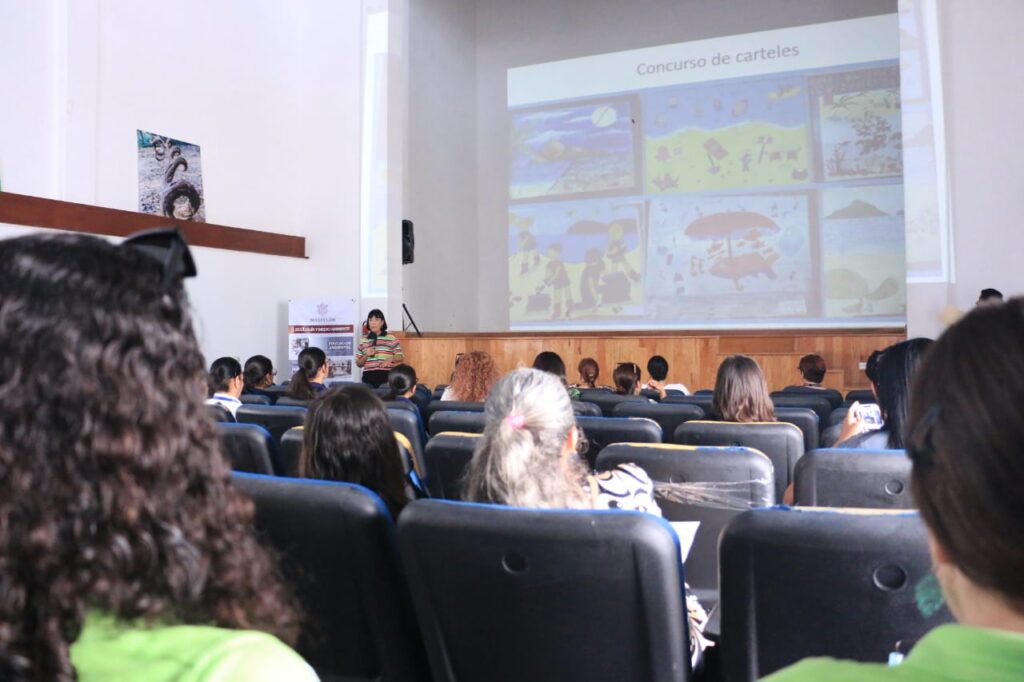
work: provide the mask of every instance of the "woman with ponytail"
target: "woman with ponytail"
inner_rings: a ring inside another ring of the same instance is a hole
[[[299,400],[310,400],[327,390],[323,382],[330,371],[325,352],[317,347],[308,347],[298,354],[298,368],[291,380],[285,395],[291,398]]]
[[[207,377],[209,392],[211,397],[207,400],[207,404],[219,406],[230,413],[233,419],[237,416],[237,410],[242,404],[240,398],[244,384],[241,365],[236,359],[229,357],[221,357],[214,361],[211,366]]]
[[[270,359],[262,355],[254,355],[244,362],[243,375],[244,385],[242,394],[261,395],[270,399],[272,403],[276,401],[276,395],[267,390],[273,383],[276,372]]]
[[[424,445],[427,441],[428,437],[423,421],[423,417],[419,407],[412,398],[416,391],[418,379],[414,368],[407,364],[399,364],[389,371],[387,381],[389,389],[386,400],[412,405],[418,422],[420,436]]]

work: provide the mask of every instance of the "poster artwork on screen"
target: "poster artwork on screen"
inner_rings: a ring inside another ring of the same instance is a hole
[[[162,135],[137,130],[137,143],[139,186],[139,212],[172,218],[200,222],[206,221],[200,153],[200,146]]]
[[[289,301],[289,353],[290,375],[297,371],[298,354],[307,347],[319,347],[326,354],[329,368],[326,384],[353,381],[355,303],[353,299],[299,299]]]

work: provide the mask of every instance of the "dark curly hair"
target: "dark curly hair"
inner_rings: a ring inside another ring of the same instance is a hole
[[[0,485],[0,680],[72,680],[77,677],[68,652],[89,613],[109,614],[122,622],[201,624],[266,631],[292,643],[298,630],[298,612],[284,589],[274,559],[257,541],[252,532],[253,504],[233,489],[214,424],[203,408],[205,372],[180,280],[164,280],[161,263],[138,249],[84,236],[39,235],[0,241]]]

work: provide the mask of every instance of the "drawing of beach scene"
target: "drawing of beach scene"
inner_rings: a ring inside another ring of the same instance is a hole
[[[643,100],[645,144],[646,192],[654,194],[787,185],[811,180],[809,169],[808,102],[804,79],[797,77],[772,77],[704,86],[679,86],[648,91]]]
[[[606,192],[635,190],[638,185],[632,102],[627,99],[584,104],[537,111],[512,113],[509,196],[512,200]]]
[[[870,177],[899,176],[903,172],[902,149],[902,130],[898,66],[861,71],[836,73],[816,77],[811,80],[817,96],[821,142],[821,159],[825,180],[840,180]]]
[[[648,314],[655,318],[676,317],[685,319],[758,318],[809,314],[808,295],[811,278],[811,259],[807,194],[748,196],[663,197],[651,201],[646,283]]]
[[[823,266],[824,272],[825,314],[830,317],[850,317],[869,316],[904,317],[906,310],[903,191],[901,183],[851,188],[830,188],[821,192]]]
[[[596,200],[517,205],[509,210],[509,296],[510,322],[513,326],[549,322],[555,325],[566,320],[605,322],[640,316],[644,296],[642,286],[644,205],[640,199],[605,198]]]

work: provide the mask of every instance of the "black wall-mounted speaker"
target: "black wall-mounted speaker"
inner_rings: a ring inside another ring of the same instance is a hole
[[[415,245],[414,226],[412,221],[403,219],[402,222],[402,264],[410,264],[414,262],[414,249]]]

